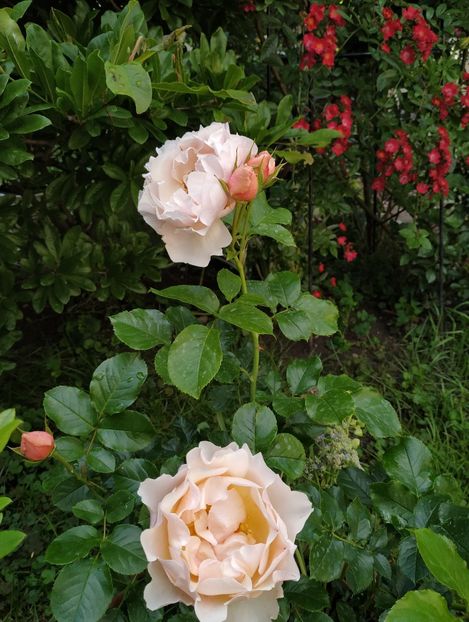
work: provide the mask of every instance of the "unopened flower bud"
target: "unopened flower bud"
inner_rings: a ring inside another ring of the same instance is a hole
[[[258,190],[258,179],[253,167],[245,164],[235,169],[228,181],[228,188],[232,198],[237,201],[251,201],[256,197]]]
[[[268,151],[264,150],[256,156],[249,159],[247,164],[255,169],[259,169],[261,173],[264,184],[275,172],[275,160]]]
[[[21,439],[20,451],[25,458],[31,461],[40,461],[45,459],[51,454],[55,447],[54,438],[51,434],[45,431],[33,431],[29,432],[23,433]]]

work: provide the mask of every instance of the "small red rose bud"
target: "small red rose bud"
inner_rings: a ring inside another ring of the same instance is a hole
[[[20,451],[25,458],[31,461],[41,461],[48,457],[53,451],[55,446],[54,437],[50,433],[43,431],[33,431],[29,432],[23,433],[21,439]]]
[[[258,179],[256,173],[252,167],[245,164],[235,169],[228,181],[228,186],[231,197],[237,201],[251,201],[256,197],[258,190]]]

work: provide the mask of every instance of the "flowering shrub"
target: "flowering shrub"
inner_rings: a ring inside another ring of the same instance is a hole
[[[78,523],[58,535],[46,549],[46,562],[60,566],[51,592],[51,610],[57,622],[105,620],[117,614],[134,621],[136,614],[146,616],[145,605],[162,619],[234,622],[243,614],[256,622],[295,620],[311,611],[324,616],[361,609],[364,591],[372,620],[383,614],[398,622],[400,609],[425,611],[417,592],[408,591],[419,579],[409,557],[415,559],[418,551],[437,578],[465,599],[464,582],[469,573],[452,540],[436,534],[429,525],[455,538],[459,528],[452,516],[467,518],[432,472],[430,452],[421,441],[404,435],[394,407],[376,392],[348,377],[324,374],[319,356],[290,360],[284,371],[263,354],[265,340],[275,333],[288,341],[307,341],[314,335],[328,337],[337,331],[337,310],[331,302],[302,291],[299,275],[289,271],[273,272],[264,280],[247,279],[246,269],[249,247],[258,237],[271,237],[287,247],[293,241],[287,229],[292,213],[269,205],[265,188],[277,181],[270,154],[258,158],[252,145],[241,155],[245,140],[216,123],[163,146],[158,157],[177,146],[171,159],[149,165],[158,182],[154,203],[177,192],[175,178],[195,213],[206,204],[196,193],[190,196],[194,162],[213,166],[226,202],[235,201],[226,217],[232,240],[224,252],[227,264],[216,273],[217,289],[184,284],[151,290],[158,299],[177,303],[164,309],[140,308],[110,316],[116,338],[135,352],[122,352],[102,362],[94,372],[88,390],[59,385],[44,394],[44,413],[53,430],[23,433],[20,452],[33,461],[49,458],[58,464],[46,487],[58,509],[72,513]],[[197,413],[184,442],[177,438],[161,443],[161,425],[181,398]],[[151,412],[143,398],[132,408],[149,376],[143,353],[156,349],[151,391],[170,392],[169,410]],[[227,182],[240,167],[258,167],[257,195],[247,200],[243,193],[251,190],[251,179],[242,177],[235,184],[243,198],[235,200]],[[446,601],[432,592],[427,596],[437,614],[452,619]],[[7,439],[20,423],[12,414],[0,418],[0,433]],[[369,463],[368,446],[376,441],[386,447],[379,464]],[[427,550],[436,537],[443,552],[437,567]],[[221,146],[220,132],[229,144],[214,158],[213,145]],[[447,581],[452,567],[460,568],[460,581]],[[339,235],[336,242],[352,254],[346,235]],[[199,261],[199,251],[182,255],[184,261]],[[406,576],[407,586],[395,589],[398,576]],[[345,223],[338,223],[338,232],[348,233]],[[380,590],[390,594],[384,602],[379,596]],[[235,158],[229,140],[237,143]],[[192,238],[182,244],[194,249]],[[150,515],[138,507],[142,500]],[[149,583],[143,573],[148,563]],[[408,529],[420,528],[409,538]],[[232,403],[220,397],[232,394]]]

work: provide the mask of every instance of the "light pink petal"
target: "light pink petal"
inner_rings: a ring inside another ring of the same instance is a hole
[[[214,175],[202,172],[194,171],[189,174],[187,178],[187,187],[189,195],[196,206],[196,211],[198,218],[204,225],[211,226],[220,216],[229,202],[228,196],[219,181]]]
[[[200,622],[225,622],[227,615],[227,606],[224,598],[214,598],[206,597],[196,601],[194,607],[196,616]]]
[[[159,558],[169,558],[170,554],[169,550],[166,521],[163,520],[156,526],[152,528],[144,530],[141,534],[140,540],[147,559],[150,562],[155,561]]]
[[[223,249],[231,243],[231,235],[226,226],[220,221],[216,221],[207,231],[204,235],[200,235],[191,230],[173,228],[165,231],[163,238],[168,254],[173,262],[177,263],[179,262],[201,267],[206,267],[209,263],[212,256],[223,255]]]
[[[223,542],[226,538],[234,533],[238,528],[241,522],[245,521],[246,513],[243,501],[239,494],[233,488],[227,492],[226,498],[218,501],[212,505],[208,514],[208,528],[215,537],[218,542]]]
[[[272,504],[286,525],[289,539],[293,542],[297,535],[302,529],[307,519],[313,510],[312,505],[305,493],[297,491],[293,491],[277,476],[275,480],[268,488],[268,495]]]
[[[161,501],[178,483],[182,476],[178,474],[175,476],[164,474],[155,479],[149,478],[145,479],[140,485],[137,492],[143,502],[149,509],[152,515],[156,517],[158,506]]]
[[[276,619],[279,613],[278,599],[282,595],[276,590],[272,590],[264,593],[255,598],[240,598],[233,601],[228,605],[228,615],[225,622],[269,622]]]
[[[143,595],[147,608],[153,611],[170,604],[182,602],[189,606],[193,601],[187,595],[172,584],[159,562],[153,562],[148,565],[148,571],[151,577],[151,582],[146,585]]]

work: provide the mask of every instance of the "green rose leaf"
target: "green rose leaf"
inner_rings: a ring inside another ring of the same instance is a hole
[[[217,277],[217,282],[220,290],[225,297],[229,302],[238,294],[241,288],[241,279],[238,275],[231,271],[227,269],[223,268],[218,272]]]
[[[60,454],[66,460],[70,462],[78,460],[83,456],[84,452],[84,446],[83,441],[75,437],[61,436],[56,439],[55,444],[55,448],[56,452]]]
[[[428,490],[432,484],[429,476],[432,457],[430,452],[426,446],[418,439],[411,437],[407,437],[401,440],[397,445],[387,450],[383,457],[383,465],[386,471],[391,478],[402,483],[414,493],[418,496]]]
[[[84,436],[92,432],[96,423],[97,416],[89,397],[87,393],[75,387],[63,386],[58,386],[46,392],[43,403],[44,409],[46,414],[57,426],[63,433],[75,436]]]
[[[309,612],[313,612],[320,611],[329,606],[329,598],[325,586],[317,581],[302,576],[299,581],[285,584],[285,595],[290,603],[294,604]]]
[[[16,530],[5,530],[0,532],[0,559],[1,559],[13,552],[22,542],[25,538],[26,534],[20,531]]]
[[[287,368],[286,375],[288,384],[293,395],[300,395],[306,392],[313,387],[317,385],[318,380],[322,370],[322,363],[318,356],[314,356],[307,359],[298,359],[291,362]]]
[[[54,583],[51,596],[51,606],[53,614],[58,622],[98,622],[105,613],[113,597],[113,586],[110,571],[104,563],[96,560],[82,560],[67,566],[61,570]]]
[[[155,356],[154,362],[155,370],[158,375],[163,380],[165,384],[169,385],[173,384],[169,375],[168,370],[168,358],[170,346],[164,346],[159,349]]]
[[[111,322],[115,333],[119,340],[135,350],[148,350],[158,345],[169,344],[171,340],[171,325],[165,317],[160,311],[151,309],[135,309],[131,311],[124,311],[115,315],[110,317]]]
[[[106,84],[110,91],[116,95],[122,95],[130,97],[135,102],[136,113],[140,114],[146,111],[150,106],[152,99],[152,87],[150,77],[148,73],[139,62],[132,62],[124,64],[116,65],[106,61],[105,64]]]
[[[137,353],[123,353],[106,360],[98,366],[93,375],[90,385],[90,392],[92,400],[99,413],[104,414],[113,414],[121,412],[136,400],[140,390],[147,377],[147,366]]]
[[[321,336],[329,336],[337,332],[338,328],[337,322],[338,320],[338,309],[332,302],[325,300],[319,299],[309,294],[303,294],[294,305],[295,309],[304,312],[307,316],[310,323],[310,334]]]
[[[284,271],[271,274],[267,277],[266,281],[273,296],[282,307],[286,308],[292,306],[297,301],[301,294],[301,283],[300,276],[288,271]]]
[[[351,396],[348,392],[337,389],[333,389],[325,392],[321,397],[314,395],[307,395],[305,401],[307,413],[314,423],[322,425],[336,425],[343,421],[346,417],[353,415],[355,409],[353,400]]]
[[[386,616],[386,622],[456,622],[457,618],[451,615],[448,609],[446,601],[439,593],[427,589],[426,590],[412,591],[407,593],[404,597],[397,601]]]
[[[116,461],[113,453],[104,448],[94,446],[86,457],[86,461],[90,468],[99,473],[110,473],[114,472],[116,465]]]
[[[155,431],[151,422],[145,415],[135,411],[128,411],[104,418],[99,424],[97,435],[98,440],[107,448],[117,451],[126,451],[130,452],[137,451],[144,448],[151,443],[155,436]]]
[[[246,443],[253,453],[267,449],[274,439],[277,433],[277,422],[274,414],[268,407],[259,405],[253,402],[251,402],[240,407],[236,412],[233,418],[232,429],[232,437],[240,446]]]
[[[4,449],[7,444],[12,433],[20,424],[21,420],[15,417],[15,409],[8,409],[0,412],[0,453]]]
[[[181,391],[198,399],[202,390],[216,375],[220,367],[223,356],[221,347],[219,331],[213,327],[209,328],[201,325],[192,325],[185,328],[176,338],[170,347],[168,358],[168,373],[173,384]]]
[[[154,464],[148,460],[140,458],[132,458],[125,461],[119,466],[114,475],[114,484],[117,491],[121,490],[133,493],[135,494],[141,482],[148,477],[154,478],[159,474]]]
[[[120,521],[130,514],[133,510],[135,502],[135,493],[125,490],[120,490],[113,494],[107,499],[105,508],[106,514],[106,519],[108,523],[112,523]]]
[[[345,575],[346,580],[353,593],[358,593],[363,591],[373,582],[374,560],[372,555],[366,551],[355,548],[351,546],[346,546],[346,551],[347,567]]]
[[[254,306],[241,301],[237,301],[221,308],[218,315],[219,318],[244,330],[254,332],[261,334],[273,334],[273,327],[272,322],[268,315]]]
[[[140,542],[141,529],[133,525],[118,525],[108,537],[101,543],[101,552],[104,560],[110,568],[116,572],[126,575],[135,574],[143,571],[147,565],[147,561]]]
[[[310,569],[310,576],[319,581],[326,583],[338,579],[341,575],[344,562],[344,543],[328,535],[324,535],[317,541],[312,544],[310,550],[310,557],[309,561]]]
[[[72,511],[75,516],[90,523],[94,524],[99,522],[103,519],[104,515],[104,511],[102,505],[99,501],[92,499],[86,499],[79,502],[73,506]]]
[[[83,525],[69,529],[57,537],[51,542],[46,551],[45,556],[46,561],[50,563],[59,565],[68,564],[82,558],[86,557],[91,550],[99,544],[99,536],[97,530],[93,527],[89,525]]]
[[[412,526],[414,518],[413,512],[418,499],[405,487],[399,483],[395,482],[377,483],[371,485],[371,495],[374,505],[380,513],[384,521],[400,527]]]
[[[357,417],[367,428],[371,435],[377,438],[395,437],[401,433],[401,426],[396,412],[390,403],[382,397],[379,393],[368,387],[364,387],[360,391],[353,393],[353,399],[355,404]]]
[[[367,540],[370,535],[372,530],[370,513],[367,510],[358,499],[354,499],[352,503],[348,507],[346,512],[347,522],[349,526],[351,537],[355,540]]]
[[[312,333],[310,320],[308,314],[302,311],[290,309],[276,314],[275,319],[277,322],[280,330],[289,341],[298,341],[303,340],[308,341]]]
[[[181,285],[168,287],[161,290],[153,289],[149,290],[159,296],[189,304],[207,313],[214,314],[218,311],[220,304],[216,295],[208,288],[203,286],[189,285]]]
[[[306,458],[304,448],[301,442],[294,436],[288,433],[282,433],[277,435],[273,443],[266,454],[266,462],[270,467],[275,468],[284,473],[290,479],[296,479],[302,475],[305,467]]]
[[[462,599],[469,605],[469,572],[466,561],[462,559],[458,552],[454,543],[445,536],[436,533],[428,528],[416,529],[414,532],[420,554],[429,570],[439,582],[457,592]]]

